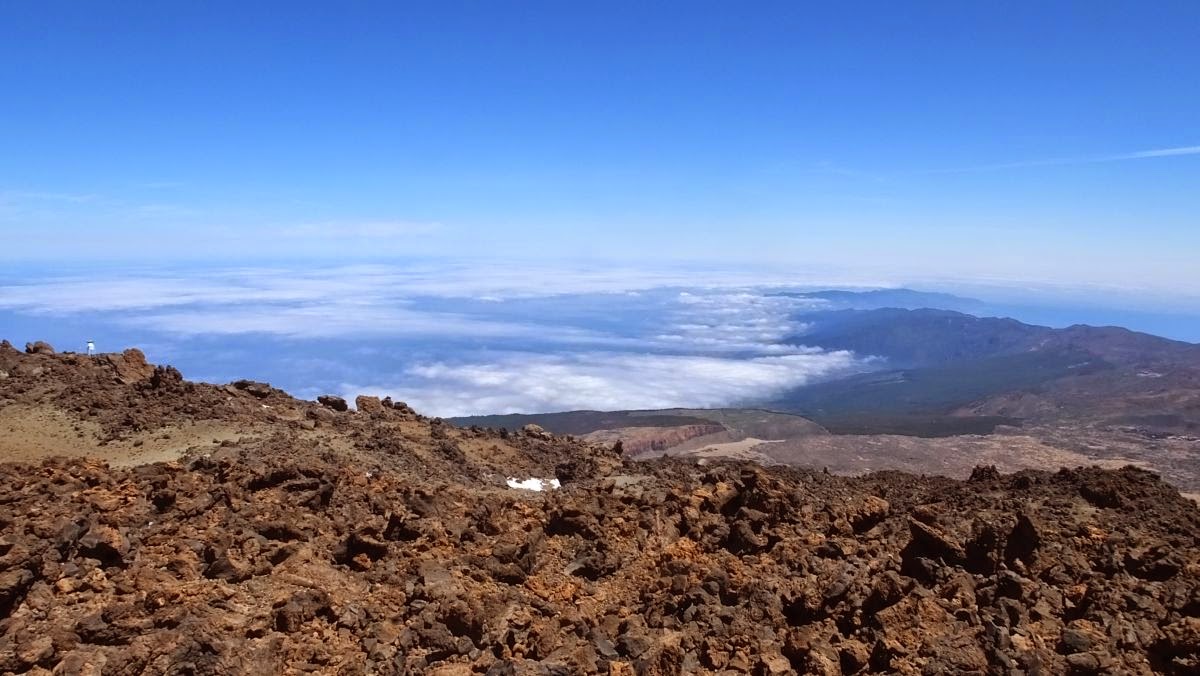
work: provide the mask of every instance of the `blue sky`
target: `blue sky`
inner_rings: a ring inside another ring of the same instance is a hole
[[[1200,4],[1193,2],[657,3],[143,3],[13,2],[0,6],[0,228],[9,233],[0,260],[46,262],[156,259],[378,258],[402,255],[620,260],[715,260],[966,278],[1053,281],[1200,293]]]

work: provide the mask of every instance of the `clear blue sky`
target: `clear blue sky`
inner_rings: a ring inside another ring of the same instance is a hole
[[[8,234],[0,258],[28,260],[193,257],[463,255],[757,260],[940,273],[1200,289],[1200,6],[1198,2],[544,3],[65,2],[11,0],[0,6],[0,226]]]

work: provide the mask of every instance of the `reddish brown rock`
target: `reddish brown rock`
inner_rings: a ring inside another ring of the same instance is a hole
[[[358,395],[355,400],[355,407],[360,413],[371,414],[380,414],[384,412],[384,407],[379,397],[363,395]]]
[[[26,343],[25,350],[26,354],[34,354],[55,355],[55,350],[50,344],[43,341],[38,341],[34,342]]]
[[[1200,666],[1200,509],[1154,475],[1134,468],[1006,475],[986,471],[968,482],[887,472],[849,479],[813,471],[718,462],[703,466],[677,460],[636,462],[613,455],[610,448],[533,430],[517,434],[461,429],[382,406],[383,415],[345,415],[256,386],[225,388],[187,382],[175,370],[136,367],[125,379],[112,359],[20,352],[0,345],[0,369],[42,368],[40,377],[0,380],[0,396],[28,407],[55,405],[120,435],[157,436],[198,420],[222,426],[223,440],[194,448],[180,462],[120,468],[86,458],[0,466],[0,673],[641,673],[1196,673]],[[562,478],[562,490],[538,492],[506,489],[504,477]]]
[[[120,355],[106,354],[101,357],[113,370],[120,381],[126,384],[130,384],[150,378],[154,372],[154,367],[147,362],[143,352],[135,348],[125,350]]]

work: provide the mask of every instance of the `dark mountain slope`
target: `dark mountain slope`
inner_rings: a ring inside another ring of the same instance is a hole
[[[916,367],[963,361],[1028,350],[1053,334],[1053,329],[1025,324],[1012,319],[998,318],[982,318],[949,310],[884,308],[873,310],[845,310],[807,314],[802,318],[812,326],[806,333],[786,338],[785,342],[841,350],[850,350],[863,355],[884,356],[892,367]]]
[[[808,417],[824,417],[840,413],[862,415],[873,414],[892,415],[910,412],[947,412],[964,403],[979,400],[1000,392],[1031,390],[1052,381],[1077,374],[1113,368],[1110,364],[1082,350],[1054,349],[1000,355],[923,368],[872,372],[798,389],[775,402]]]
[[[1075,325],[1065,329],[1053,331],[1046,343],[1038,345],[1039,349],[1058,346],[1081,349],[1116,364],[1132,367],[1152,367],[1156,365],[1189,368],[1200,367],[1200,345],[1168,339],[1119,327],[1099,327],[1084,325]]]
[[[1200,430],[1200,346],[1112,327],[1073,326],[1062,330],[1029,325],[1010,319],[983,318],[942,310],[885,309],[866,311],[842,311],[811,314],[812,329],[788,341],[881,357],[881,370],[799,388],[774,399],[767,406],[808,416],[832,430],[905,431],[915,434],[940,434],[939,430],[960,430],[964,422],[943,417],[983,416],[991,424],[1028,419],[1048,423],[1066,417],[1120,424],[1138,423],[1172,432]]]

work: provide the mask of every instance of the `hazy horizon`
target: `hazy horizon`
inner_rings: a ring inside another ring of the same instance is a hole
[[[221,383],[244,378],[267,381],[298,396],[378,394],[406,401],[427,414],[443,416],[591,409],[639,409],[752,405],[794,388],[880,366],[871,355],[843,352],[786,340],[805,331],[805,313],[841,305],[778,295],[780,291],[900,288],[887,280],[828,276],[825,272],[674,266],[647,267],[579,266],[414,259],[403,263],[284,266],[144,266],[138,269],[91,267],[69,272],[29,267],[0,274],[0,337],[17,342],[47,339],[60,350],[83,351],[85,341],[93,339],[101,352],[140,346],[153,361],[176,365],[188,378]],[[1078,323],[1113,324],[1200,343],[1200,311],[1139,309],[1138,300],[1094,292],[1081,301],[1078,288],[976,287],[962,300],[973,314],[1005,316],[1058,327]],[[967,287],[919,286],[923,291],[964,293]]]

